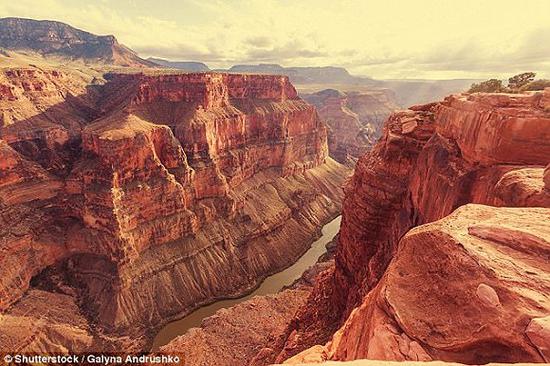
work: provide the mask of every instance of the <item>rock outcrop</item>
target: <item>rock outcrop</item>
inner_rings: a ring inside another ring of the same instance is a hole
[[[327,123],[328,131],[329,153],[333,158],[342,163],[355,164],[358,158],[371,148],[381,135],[384,122],[391,113],[398,109],[394,99],[394,95],[388,90],[383,89],[359,92],[342,92],[332,89],[328,89],[312,94],[303,94],[304,99],[317,107],[320,117]]]
[[[227,309],[221,309],[214,315],[203,320],[200,328],[192,328],[184,335],[176,338],[167,345],[161,348],[161,352],[167,354],[180,354],[187,364],[205,366],[266,365],[270,362],[263,362],[273,357],[272,345],[277,342],[279,335],[283,333],[299,306],[304,304],[310,292],[310,288],[302,287],[298,289],[288,289],[273,295],[258,296]]]
[[[362,304],[354,310],[326,348],[318,351],[328,359],[339,360],[367,359],[406,361],[420,361],[443,360],[471,364],[484,364],[488,362],[548,362],[548,325],[546,320],[550,311],[548,296],[550,292],[550,267],[548,259],[550,254],[550,208],[500,208],[471,204],[461,207],[444,219],[412,229],[400,241],[397,252],[382,278],[363,300]]]
[[[304,304],[312,290],[320,273],[334,265],[334,251],[337,237],[333,237],[331,241],[325,244],[326,252],[318,258],[312,258],[315,262],[290,284],[282,286],[287,279],[284,271],[276,274],[261,285],[258,290],[242,299],[235,300],[238,304],[217,311],[212,315],[207,317],[204,313],[197,317],[192,314],[189,319],[183,319],[184,329],[195,324],[196,328],[190,328],[187,332],[160,348],[160,352],[166,354],[179,354],[189,365],[204,366],[231,366],[235,365],[266,366],[271,364],[284,338],[285,332],[299,307]],[[324,242],[340,227],[337,219],[323,227],[320,241]],[[281,275],[285,278],[282,283],[280,276],[275,285],[282,288],[279,292],[267,295],[253,295],[272,291],[274,283],[269,281]],[[230,305],[226,302],[214,304],[215,307]],[[211,314],[206,307],[205,312]],[[157,335],[155,343],[159,340]]]
[[[527,94],[479,94],[450,96],[442,102],[419,106],[392,115],[386,123],[383,137],[371,151],[358,161],[353,179],[347,184],[335,269],[320,282],[287,331],[286,344],[278,358],[280,362],[315,344],[322,345],[332,337],[332,343],[309,351],[316,357],[345,360],[363,357],[390,360],[410,360],[435,359],[471,363],[506,361],[542,362],[547,345],[543,343],[545,318],[549,314],[548,221],[550,198],[547,180],[550,157],[550,116],[544,106],[547,91]],[[498,207],[522,207],[511,209],[499,209],[483,206],[466,206],[444,219],[458,208],[469,203]],[[408,297],[408,304],[395,305],[393,295]],[[397,289],[387,285],[396,278],[403,278]],[[336,335],[327,337],[327,329],[340,328]],[[532,340],[528,340],[526,330],[531,322]],[[411,228],[442,220],[413,230],[403,237]]]
[[[32,51],[47,57],[59,57],[91,63],[97,63],[130,67],[154,67],[154,63],[140,58],[136,53],[127,47],[118,43],[113,35],[99,36],[75,28],[62,22],[9,17],[0,19],[0,48],[21,51]]]
[[[145,350],[158,327],[214,299],[242,294],[252,289],[264,277],[284,267],[305,251],[320,226],[338,213],[342,196],[340,186],[349,171],[328,157],[326,131],[314,108],[299,98],[286,77],[215,74],[129,75],[111,74],[103,87],[53,70],[31,69],[2,70],[0,104],[4,123],[0,130],[0,217],[2,221],[0,269],[0,312],[0,349],[25,351],[56,350]],[[67,309],[67,319],[44,313],[38,303],[44,299]],[[17,322],[35,322],[41,326],[12,329]],[[44,319],[58,319],[50,324]]]

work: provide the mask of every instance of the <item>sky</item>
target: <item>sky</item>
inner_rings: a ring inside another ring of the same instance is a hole
[[[277,0],[46,0],[0,0],[0,17],[12,16],[61,21],[96,34],[113,34],[122,43],[138,52],[141,57],[155,56],[171,60],[206,62],[211,68],[222,68],[237,64],[277,63],[286,66],[342,66],[354,74],[383,79],[402,78],[423,79],[484,78],[504,78],[523,71],[534,71],[541,77],[550,78],[550,0]]]

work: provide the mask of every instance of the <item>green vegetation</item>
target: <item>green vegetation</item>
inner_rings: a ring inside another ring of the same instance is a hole
[[[508,79],[508,88],[512,90],[520,90],[520,88],[533,81],[536,75],[535,73],[531,72],[524,72],[526,73],[519,74],[512,77]]]
[[[497,79],[489,79],[491,80],[484,81],[478,84],[476,83],[472,84],[472,85],[468,91],[470,93],[480,92],[491,93],[499,93],[506,92],[506,88],[503,85],[502,81]]]
[[[508,83],[505,87],[502,80],[494,79],[472,84],[468,92],[471,93],[481,92],[488,93],[517,93],[527,91],[531,91],[542,90],[547,87],[550,87],[550,80],[543,79],[535,80],[536,73],[531,72],[526,72],[514,76],[508,79]]]
[[[550,80],[544,79],[538,79],[540,80],[535,80],[530,82],[523,86],[520,90],[523,91],[529,91],[542,90],[546,88],[550,87]]]

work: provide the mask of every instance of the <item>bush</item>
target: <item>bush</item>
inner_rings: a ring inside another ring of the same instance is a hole
[[[534,80],[536,74],[532,72],[526,72],[514,76],[508,79],[508,88],[515,91],[530,83]]]
[[[544,79],[534,80],[536,74],[532,72],[526,72],[514,76],[508,79],[508,86],[504,86],[502,81],[497,79],[492,79],[478,83],[472,84],[468,92],[473,93],[479,92],[484,93],[517,93],[527,91],[535,91],[544,89],[550,87],[550,80]]]
[[[544,79],[540,79],[538,80],[532,81],[525,85],[519,90],[523,91],[533,91],[542,90],[550,87],[550,80]]]
[[[491,80],[484,81],[480,83],[473,83],[468,91],[470,93],[482,92],[485,93],[501,93],[506,91],[506,89],[503,85],[502,81],[497,79],[489,79]]]

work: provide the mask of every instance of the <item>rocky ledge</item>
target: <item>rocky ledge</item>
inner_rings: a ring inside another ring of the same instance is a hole
[[[550,103],[550,89],[528,94],[469,94],[451,96],[442,101],[395,113],[386,122],[383,136],[371,151],[359,160],[353,177],[346,187],[343,215],[334,269],[321,279],[286,331],[286,340],[276,360],[299,364],[305,360],[351,360],[363,358],[383,360],[438,360],[469,363],[505,362],[548,362],[548,317],[550,313],[549,220],[550,216]]]
[[[403,361],[410,360],[428,361],[445,360],[469,364],[484,364],[488,362],[549,362],[550,341],[548,337],[550,314],[548,295],[550,291],[550,267],[548,259],[550,254],[550,210],[546,208],[499,208],[483,205],[469,204],[461,207],[445,218],[410,230],[399,242],[397,251],[382,278],[355,309],[325,347],[316,347],[296,356],[286,363],[296,362],[301,359],[336,360],[375,359]]]

